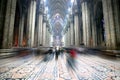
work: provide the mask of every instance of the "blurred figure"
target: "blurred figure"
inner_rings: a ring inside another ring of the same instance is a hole
[[[76,58],[76,51],[73,49],[70,50],[70,55],[72,58]]]
[[[67,58],[66,60],[67,62],[68,69],[71,69],[75,71],[76,67],[76,59],[75,61],[76,55],[77,55],[75,50],[73,49],[69,49],[71,50],[67,50],[67,56],[66,54]]]
[[[52,52],[55,56],[56,49],[54,46],[52,49]]]
[[[58,56],[60,55],[60,49],[55,48],[57,49],[55,51],[56,55],[55,59],[58,60]]]
[[[65,55],[63,53],[65,52],[64,48],[60,48],[60,54],[63,59],[63,55]]]
[[[45,62],[52,60],[54,57],[53,51],[50,47],[50,49],[44,53],[45,55],[43,59],[44,63]]]

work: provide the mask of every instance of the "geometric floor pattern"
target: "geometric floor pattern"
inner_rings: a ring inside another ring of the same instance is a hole
[[[75,63],[76,67],[75,70],[69,69],[69,67],[67,65],[67,61],[66,61],[68,57],[67,57],[65,52],[63,55],[58,56],[58,61],[57,59],[56,61],[54,56],[53,59],[47,62],[41,61],[43,60],[43,56],[39,55],[35,55],[35,53],[29,54],[31,55],[19,56],[9,58],[1,59],[0,60],[0,80],[120,80],[120,59],[118,58],[107,58],[103,56],[93,55],[93,54],[89,54],[89,50],[88,52],[84,54],[85,53],[80,54],[82,53],[77,54],[77,58],[75,59]],[[94,53],[94,51],[92,52]]]

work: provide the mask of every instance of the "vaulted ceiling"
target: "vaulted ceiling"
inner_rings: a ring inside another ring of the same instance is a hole
[[[47,13],[49,16],[49,20],[52,27],[53,35],[56,36],[62,36],[62,32],[66,24],[67,20],[67,15],[69,14],[69,10],[68,9],[72,6],[72,2],[70,2],[74,0],[46,0],[45,3],[46,1],[46,6],[48,9],[48,13]]]
[[[52,31],[53,36],[58,36],[62,37],[62,33],[67,23],[68,17],[68,16],[70,13],[70,7],[71,9],[74,1],[75,0],[35,0],[38,2],[39,8],[38,10],[37,8],[37,12],[39,12],[41,8],[44,7],[45,12],[47,8],[47,13],[46,13],[48,20],[48,21],[50,24],[50,26],[49,26]],[[22,7],[26,6],[27,7],[30,1],[31,0],[19,0],[19,2]],[[43,6],[41,4],[42,1]]]

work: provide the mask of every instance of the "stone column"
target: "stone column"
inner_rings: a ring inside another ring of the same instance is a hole
[[[71,45],[74,45],[74,29],[73,22],[71,22],[70,25],[71,29],[70,27],[71,37]]]
[[[22,47],[23,45],[22,44],[23,40],[23,36],[24,26],[25,16],[24,12],[20,19],[19,26],[19,46]]]
[[[94,16],[95,15],[91,14],[91,18],[92,30],[92,46],[95,47],[97,46],[97,32],[96,25],[94,19],[93,15]]]
[[[69,40],[68,42],[69,39],[68,30],[66,35],[67,41],[67,47],[69,44]]]
[[[68,29],[67,33],[67,37],[68,47],[70,44],[70,39],[69,28]]]
[[[66,46],[66,32],[64,35],[64,46]]]
[[[46,44],[46,22],[44,20],[43,25],[43,40],[42,43],[43,41],[43,46],[47,45]]]
[[[105,25],[105,29],[106,41],[106,45],[108,49],[116,49],[117,45],[116,41],[117,41],[116,33],[118,33],[120,34],[120,31],[117,32],[117,28],[116,30],[117,27],[119,31],[119,27],[118,21],[117,19],[118,19],[116,16],[120,15],[116,13],[117,11],[116,12],[117,7],[114,7],[118,4],[113,4],[113,2],[117,1],[115,0],[116,1],[108,0],[102,0],[103,4],[103,10]],[[113,14],[114,12],[115,14],[116,15]]]
[[[65,37],[66,42],[66,46],[68,46],[68,32],[66,32],[66,39]]]
[[[37,25],[34,30],[34,45],[31,47],[38,47],[38,40],[37,42],[38,38],[38,34],[37,29],[38,31],[37,27]]]
[[[79,19],[79,43],[82,44],[83,42],[83,29],[82,26],[83,28],[82,23],[82,16],[80,16]]]
[[[71,28],[69,26],[68,31],[69,37],[68,35],[69,39],[69,47],[71,44]]]
[[[38,25],[38,47],[41,43],[42,45],[42,34],[43,36],[42,31],[43,23],[42,25],[43,21],[43,15],[41,14],[39,14]]]
[[[49,33],[48,39],[48,43],[50,47],[50,40],[51,36],[49,31],[48,29],[48,35]]]
[[[48,46],[50,46],[50,33],[48,28]]]
[[[5,10],[6,6],[6,0],[0,0],[0,48],[2,48],[3,44],[2,46],[3,41],[3,37],[4,25],[5,16],[6,8]]]
[[[49,29],[48,31],[48,43],[47,41],[48,45],[49,47],[50,45],[50,38]]]
[[[46,29],[46,44],[48,47],[48,35],[49,37],[48,30],[48,26]]]
[[[13,36],[14,24],[15,20],[14,22],[15,18],[16,4],[17,0],[9,0],[7,1],[6,14],[4,26],[4,30],[3,43],[3,48],[11,48],[13,45]]]
[[[67,46],[67,33],[65,33],[65,46]]]
[[[27,31],[26,29],[27,33],[27,47],[30,47],[31,40],[30,39],[31,27],[31,22],[32,10],[32,6],[31,1],[30,1],[27,13]]]
[[[67,43],[68,41],[67,45],[70,46],[70,38],[69,33],[69,29],[68,27],[67,36]]]
[[[116,28],[115,26],[116,37],[116,43],[117,49],[120,49],[120,7],[119,3],[120,1],[118,0],[113,0],[113,4],[112,2],[113,6],[114,14],[114,19],[115,21],[114,20],[115,23]]]
[[[90,36],[91,38],[90,33],[91,35],[90,30],[91,32],[90,27],[90,14],[87,2],[85,1],[81,3],[82,9],[82,13],[83,27],[83,41],[86,46],[90,46]]]
[[[46,44],[48,47],[48,42],[49,38],[47,37],[49,37],[48,30],[48,26],[46,29]]]
[[[75,46],[79,46],[80,45],[79,42],[79,27],[78,23],[79,25],[78,20],[78,15],[76,11],[75,13],[74,20],[75,24],[74,22],[75,35]]]
[[[68,30],[66,33],[66,46],[68,46]]]
[[[32,26],[31,30],[32,28],[31,37],[31,47],[35,46],[34,45],[34,38],[35,34],[34,36],[35,32],[34,33],[35,29],[35,23],[36,11],[36,0],[33,0],[33,13],[32,18],[33,16],[32,21]]]
[[[53,46],[52,43],[52,36],[50,31],[49,34],[50,35],[49,38],[49,45],[52,46]]]
[[[71,47],[71,27],[69,27],[69,44]]]
[[[69,30],[69,34],[68,32],[69,36],[69,47],[71,44],[71,37],[70,26],[68,30]]]
[[[67,31],[65,34],[65,44],[67,47],[67,38],[68,40],[67,35]]]
[[[50,46],[50,37],[49,28],[48,31],[48,46]]]
[[[52,36],[50,32],[49,33],[50,37],[49,35],[49,45],[52,46],[51,43],[52,45],[51,41],[51,38]]]
[[[34,47],[34,36],[35,32],[34,34],[35,28],[35,23],[36,9],[36,0],[31,0],[30,6],[28,14],[28,19],[29,17],[28,22],[28,30],[29,28],[28,35],[28,46],[30,47]]]
[[[2,32],[1,34],[2,30],[2,27],[5,27],[3,26],[4,24],[5,12],[5,7],[6,9],[5,5],[6,7],[6,1],[4,0],[0,0],[0,38],[2,41],[1,36],[2,38]]]
[[[97,33],[97,29],[95,17],[95,13],[94,10],[95,10],[94,6],[94,2],[93,2],[89,5],[91,5],[90,10],[90,16],[91,30],[92,30],[91,33],[91,45],[92,47],[96,47],[97,45],[97,35],[98,37]],[[101,33],[101,35],[102,35],[102,34]]]

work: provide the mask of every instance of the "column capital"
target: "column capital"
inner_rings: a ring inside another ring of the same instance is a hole
[[[39,9],[39,14],[44,14],[44,5],[42,4],[40,4]]]

